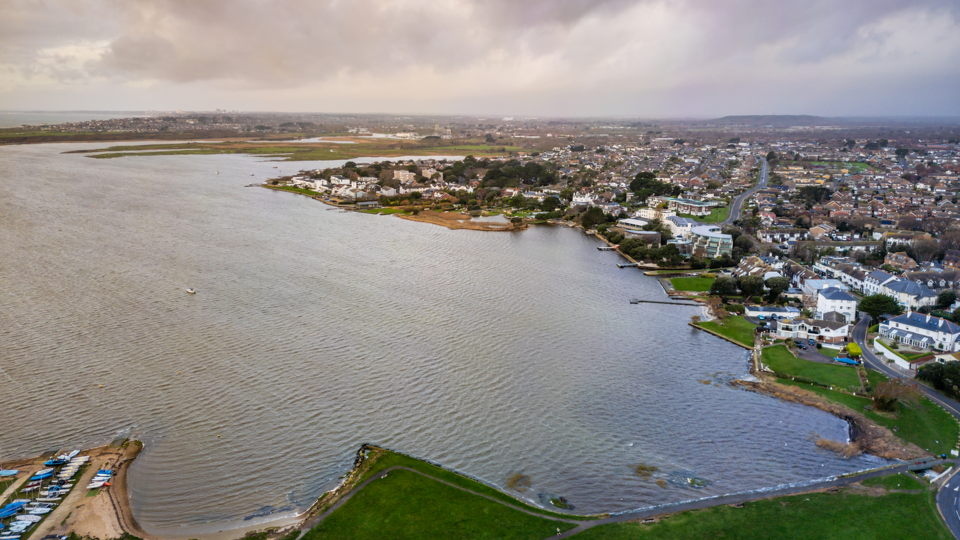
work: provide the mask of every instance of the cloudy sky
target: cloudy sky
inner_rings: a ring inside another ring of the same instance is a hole
[[[597,115],[664,117],[745,114],[888,115],[960,115],[960,0],[275,0],[1,0],[0,5],[0,110],[213,110],[418,113],[578,116]]]

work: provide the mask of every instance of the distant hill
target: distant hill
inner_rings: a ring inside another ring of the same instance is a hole
[[[778,127],[827,125],[836,124],[835,120],[817,116],[805,115],[739,115],[737,116],[726,116],[718,119],[706,121],[710,124],[721,125],[732,125],[765,126],[770,125]]]

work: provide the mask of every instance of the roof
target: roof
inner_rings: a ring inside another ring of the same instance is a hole
[[[868,276],[877,280],[882,283],[889,279],[895,277],[889,273],[882,271],[878,270],[870,273]]]
[[[676,225],[682,227],[691,227],[698,223],[694,220],[690,218],[686,218],[677,216],[668,216],[666,219],[670,221]]]
[[[926,285],[918,284],[912,281],[906,280],[899,280],[897,281],[886,285],[886,288],[896,292],[902,293],[921,298],[938,296],[937,293],[928,288]]]
[[[910,327],[932,331],[937,331],[949,334],[960,334],[960,326],[952,322],[940,318],[911,311],[905,314],[893,318],[882,324],[887,325],[894,323],[898,323]]]
[[[720,227],[714,226],[699,226],[691,228],[691,233],[700,236],[724,239],[732,239],[731,235],[721,233]]]
[[[819,295],[820,295],[829,300],[848,301],[856,301],[856,298],[842,289],[830,287],[832,288],[826,288],[819,291]]]

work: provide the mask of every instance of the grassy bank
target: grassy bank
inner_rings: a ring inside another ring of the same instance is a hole
[[[898,403],[897,413],[880,413],[873,410],[871,399],[785,379],[779,379],[779,383],[801,387],[863,414],[871,420],[895,432],[898,437],[934,454],[948,453],[957,443],[960,427],[951,415],[926,398],[921,398],[913,404]]]
[[[675,291],[705,292],[709,291],[716,278],[688,277],[682,277],[680,278],[672,278],[670,281]]]
[[[696,325],[702,328],[710,330],[730,339],[747,347],[753,348],[754,333],[756,326],[745,319],[741,316],[732,316],[721,320],[696,323]]]
[[[576,525],[529,515],[406,470],[395,470],[364,488],[304,537],[308,540],[332,539],[355,540],[391,538],[416,539],[456,538],[486,539],[524,539],[537,540],[555,535],[558,528],[562,531],[570,529]]]
[[[670,516],[655,524],[625,523],[602,525],[575,536],[579,540],[699,540],[703,539],[758,540],[813,540],[830,539],[887,540],[893,538],[920,540],[949,540],[954,538],[938,518],[932,491],[916,494],[894,493],[873,496],[846,489],[837,494],[818,493],[745,503],[743,508],[722,506]]]
[[[889,490],[916,490],[925,488],[925,484],[922,483],[911,474],[898,473],[898,474],[873,478],[862,481],[863,486],[878,487],[882,487]]]
[[[845,389],[858,389],[860,385],[859,379],[854,367],[817,363],[795,357],[784,345],[763,348],[760,360],[772,370],[778,373],[800,377],[825,385]]]

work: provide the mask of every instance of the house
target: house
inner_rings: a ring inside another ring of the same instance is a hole
[[[863,280],[863,294],[868,296],[882,293],[881,292],[881,288],[886,284],[899,279],[894,276],[886,272],[877,270],[869,273]]]
[[[666,218],[664,222],[668,227],[674,237],[680,237],[685,238],[689,236],[692,228],[700,224],[693,219],[680,217],[674,215]]]
[[[899,278],[895,280],[887,282],[881,289],[881,294],[885,294],[892,297],[905,308],[910,309],[917,309],[923,306],[931,306],[936,304],[938,294],[923,284],[919,284],[915,282]]]
[[[764,243],[785,243],[791,241],[797,241],[805,239],[809,236],[809,232],[805,229],[772,229],[759,231],[757,236],[760,241]]]
[[[401,183],[410,182],[415,181],[416,173],[404,170],[394,170],[394,179],[400,180]]]
[[[895,253],[888,253],[884,259],[884,263],[903,271],[909,271],[917,269],[919,266],[914,259],[910,257],[904,252],[897,252]]]
[[[766,319],[771,319],[792,318],[799,317],[801,312],[798,308],[789,306],[767,306],[767,307],[752,305],[748,305],[744,307],[744,316],[749,317],[754,317],[758,318],[762,316]]]
[[[819,240],[824,238],[828,236],[836,231],[836,227],[831,224],[827,223],[822,223],[809,228],[809,235],[815,239]]]
[[[753,256],[749,256],[743,258],[738,265],[732,272],[734,276],[738,278],[753,275],[760,276],[765,281],[774,277],[782,277],[782,275],[769,263],[760,257]]]
[[[853,323],[856,321],[857,307],[857,299],[848,292],[835,288],[826,288],[818,291],[815,318],[819,320],[841,320],[842,322]],[[838,314],[831,317],[830,314]]]
[[[729,256],[732,252],[733,244],[732,236],[728,234],[723,234],[719,226],[704,226],[692,227],[690,231],[690,237],[692,244],[693,255],[703,258],[716,258],[725,255]]]
[[[663,221],[672,216],[676,216],[676,212],[669,210],[656,207],[639,208],[636,216],[648,220],[659,219]]]
[[[840,281],[835,279],[806,279],[802,285],[803,294],[811,296],[815,296],[822,290],[830,288],[841,289],[839,290],[846,291],[850,289]]]
[[[934,349],[949,352],[960,352],[960,326],[954,323],[934,316],[909,311],[904,314],[881,323],[879,327],[879,333],[883,337],[919,348],[928,349]]]
[[[679,213],[697,216],[707,216],[711,214],[713,207],[722,205],[715,201],[701,201],[689,199],[657,196],[648,198],[648,205],[652,206],[656,206],[662,203],[666,203],[668,209],[673,210]]]
[[[811,339],[821,343],[842,343],[848,340],[852,326],[848,323],[800,318],[782,319],[777,321],[776,334],[777,339],[794,339],[807,340]]]

